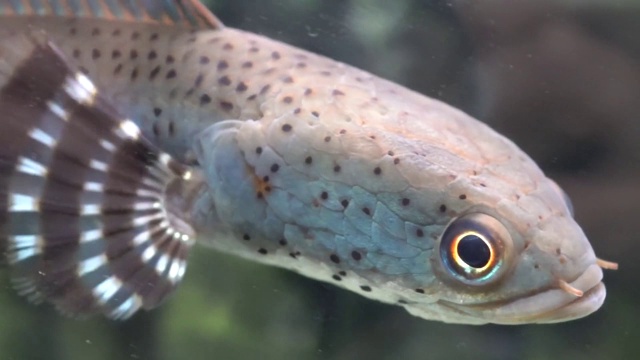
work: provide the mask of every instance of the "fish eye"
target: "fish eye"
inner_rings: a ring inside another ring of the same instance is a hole
[[[476,213],[463,216],[452,221],[442,235],[440,243],[440,257],[448,273],[465,284],[476,285],[486,284],[499,278],[508,256],[511,245],[511,238],[506,228],[494,217],[481,213]]]

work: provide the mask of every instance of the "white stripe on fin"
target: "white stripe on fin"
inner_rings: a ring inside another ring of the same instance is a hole
[[[16,166],[16,170],[23,173],[37,176],[41,176],[43,177],[47,175],[47,171],[46,167],[39,163],[33,160],[24,157],[20,157]]]
[[[30,196],[19,194],[11,194],[10,202],[9,211],[18,212],[35,212],[39,210],[38,199]]]
[[[64,89],[67,94],[76,101],[81,104],[87,105],[91,105],[94,103],[97,93],[97,88],[93,84],[90,79],[81,73],[76,73],[75,78],[67,78],[64,85]]]
[[[51,148],[55,147],[56,143],[58,142],[54,139],[47,133],[38,128],[34,128],[29,132],[29,136],[35,140]]]
[[[136,294],[134,294],[131,296],[110,313],[110,316],[115,319],[124,319],[128,318],[136,312],[142,305],[142,299]]]
[[[110,276],[94,288],[92,292],[95,297],[99,303],[103,305],[107,303],[123,285],[121,281],[114,276]]]
[[[101,254],[85,260],[84,260],[78,265],[78,269],[77,271],[79,276],[83,276],[90,272],[95,270],[108,263],[107,257],[103,254]]]
[[[56,103],[51,101],[47,101],[47,105],[50,111],[54,113],[56,115],[61,119],[65,121],[65,122],[69,120],[69,115],[63,107]]]

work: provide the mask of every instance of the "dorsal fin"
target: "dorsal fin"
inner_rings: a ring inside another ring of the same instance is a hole
[[[19,0],[0,0],[0,16],[54,16],[74,18],[90,18],[125,21],[155,23],[170,25],[182,25],[196,29],[218,29],[224,26],[199,0],[88,0],[84,1],[74,0],[45,0],[41,1]]]

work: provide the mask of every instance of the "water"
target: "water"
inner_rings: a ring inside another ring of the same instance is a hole
[[[304,1],[291,8],[291,1],[261,0],[211,1],[218,16],[228,25],[254,31],[351,63],[448,102],[484,120],[524,148],[572,197],[577,217],[600,257],[620,262],[621,270],[606,273],[608,296],[602,309],[585,319],[556,325],[507,327],[450,325],[413,318],[400,308],[379,304],[333,287],[315,282],[285,271],[265,267],[198,248],[190,264],[185,282],[174,297],[160,309],[120,324],[96,318],[86,321],[63,318],[49,308],[29,306],[9,288],[6,272],[1,272],[0,352],[3,359],[252,359],[456,359],[616,359],[631,358],[640,351],[638,326],[640,291],[637,286],[640,276],[637,210],[640,199],[640,46],[638,39],[640,8],[632,1],[534,1],[522,2],[492,1],[464,7],[459,2],[404,0],[386,20],[394,23],[370,24],[388,10],[388,0]],[[366,26],[375,30],[375,37],[363,30]]]

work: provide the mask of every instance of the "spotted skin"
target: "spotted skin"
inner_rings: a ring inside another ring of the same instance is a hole
[[[375,300],[402,305],[412,314],[428,319],[468,324],[547,322],[571,320],[596,310],[604,300],[601,272],[590,244],[572,217],[562,193],[520,149],[482,123],[449,106],[355,68],[257,35],[219,25],[199,27],[129,22],[82,16],[71,19],[9,16],[1,19],[0,29],[41,28],[71,61],[93,80],[118,111],[130,117],[140,127],[144,136],[182,162],[194,164],[204,173],[207,193],[193,200],[193,225],[200,243],[256,261],[284,267],[316,279],[331,282]],[[461,217],[479,212],[496,219],[509,238],[498,279],[486,286],[471,285],[452,276],[439,255],[442,234]],[[587,296],[573,307],[575,298],[558,287],[559,280],[584,291]]]

